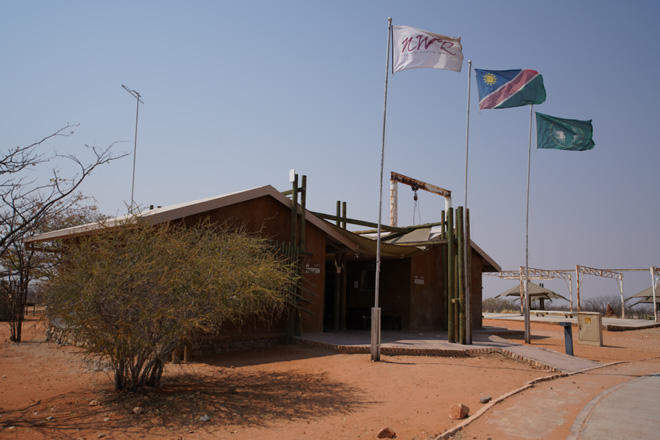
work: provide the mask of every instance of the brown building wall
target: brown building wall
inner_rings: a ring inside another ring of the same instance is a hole
[[[250,233],[256,233],[265,238],[282,242],[291,242],[291,209],[271,197],[265,196],[192,216],[185,219],[185,224],[189,226],[206,219],[230,227],[241,227]],[[325,270],[324,264],[325,254],[325,233],[307,221],[305,231],[305,254],[302,261],[303,267],[303,277],[308,281],[303,281],[302,285],[312,293],[302,292],[303,296],[313,302],[304,306],[310,313],[302,312],[302,328],[304,332],[313,332],[322,331],[323,305],[323,294]],[[240,328],[242,333],[277,332],[285,332],[285,322],[283,318],[271,324],[256,322],[248,322]]]
[[[412,258],[411,263],[410,292],[410,322],[409,329],[414,330],[421,330],[440,329],[446,320],[446,297],[443,296],[442,287],[443,282],[442,275],[442,263],[446,246],[432,246],[427,251],[420,255]]]

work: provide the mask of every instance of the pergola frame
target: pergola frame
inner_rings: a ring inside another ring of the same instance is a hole
[[[560,270],[550,270],[544,269],[528,268],[528,279],[543,280],[558,278],[564,279],[568,288],[570,296],[570,311],[573,312],[572,274],[572,271]],[[524,268],[522,265],[519,270],[520,271],[509,270],[493,273],[485,273],[488,275],[496,276],[502,279],[517,279],[520,281],[521,311],[522,315],[524,312],[524,290],[523,286],[524,280]]]
[[[658,320],[658,307],[656,303],[656,288],[660,279],[660,267],[650,267],[650,271],[652,279],[652,296],[653,300],[654,320],[656,323]]]
[[[576,283],[577,305],[577,311],[580,312],[580,288],[584,275],[591,275],[615,279],[620,290],[621,302],[621,318],[625,318],[625,310],[623,286],[623,274],[621,270],[599,269],[577,265],[576,266]]]
[[[621,318],[625,318],[625,310],[623,284],[623,272],[642,272],[648,269],[600,269],[576,265],[575,272],[576,282],[577,312],[580,312],[580,288],[585,275],[591,275],[614,279],[617,281],[621,297]],[[573,303],[572,282],[573,270],[567,269],[559,270],[555,270],[528,268],[528,280],[544,280],[556,278],[564,279],[569,290],[571,312],[573,312]],[[485,273],[486,275],[495,276],[501,279],[516,279],[520,280],[521,286],[521,314],[524,314],[523,305],[523,294],[524,272],[525,268],[522,265],[519,270],[507,270],[491,273]],[[658,308],[656,304],[656,294],[655,290],[660,284],[660,267],[651,266],[650,270],[652,281],[652,291],[654,307],[654,315],[655,321],[658,321]]]

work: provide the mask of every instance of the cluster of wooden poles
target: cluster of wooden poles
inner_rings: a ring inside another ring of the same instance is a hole
[[[447,298],[448,330],[448,342],[466,344],[472,344],[469,295],[470,265],[470,257],[469,210],[459,206],[455,209],[451,208],[441,213],[441,239],[447,242],[447,253],[442,266],[444,283],[443,284],[443,294]]]

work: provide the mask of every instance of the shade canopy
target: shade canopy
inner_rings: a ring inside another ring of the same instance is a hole
[[[542,299],[546,300],[561,299],[567,301],[569,300],[557,293],[539,285],[531,282],[529,282],[528,287],[528,292],[532,300],[537,300]],[[520,291],[520,283],[517,283],[514,287],[496,296],[496,298],[501,297],[510,296],[519,298],[521,294]]]
[[[638,293],[624,300],[627,301],[632,299],[636,299],[638,300],[636,304],[643,303],[649,303],[649,304],[653,303],[653,298],[652,287],[648,287],[650,288],[645,289]],[[655,295],[656,296],[655,301],[656,303],[660,303],[660,285],[656,286]]]

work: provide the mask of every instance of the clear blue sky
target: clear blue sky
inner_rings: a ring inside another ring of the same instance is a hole
[[[453,191],[456,206],[463,204],[468,59],[476,68],[499,70],[521,68],[537,69],[544,77],[548,100],[535,110],[564,118],[593,119],[596,147],[589,152],[532,151],[530,226],[530,266],[551,269],[573,268],[577,264],[599,268],[642,268],[660,264],[658,144],[656,130],[660,117],[656,84],[660,61],[660,4],[654,1],[560,1],[548,2],[512,1],[493,2],[385,1],[143,1],[139,2],[37,1],[5,1],[0,4],[0,121],[3,148],[30,143],[72,122],[81,124],[73,137],[52,141],[48,147],[84,155],[84,144],[103,146],[119,141],[116,151],[132,153],[135,124],[135,100],[120,87],[122,83],[144,95],[140,110],[135,198],[141,206],[173,204],[269,184],[287,190],[289,168],[309,177],[308,205],[313,210],[334,213],[336,200],[347,201],[349,217],[377,220],[380,155],[388,16],[395,23],[462,38],[465,61],[462,73],[419,68],[390,76],[385,172],[396,171]],[[526,176],[529,108],[478,111],[476,89],[473,78],[468,189],[473,239],[507,270],[524,265]],[[108,215],[124,214],[131,192],[132,156],[97,171],[82,188]],[[434,195],[420,193],[421,222],[438,221],[444,202]],[[615,281],[587,277],[583,286],[584,295],[619,293]],[[400,225],[413,222],[412,191],[400,188]],[[624,275],[627,296],[651,285],[649,273]],[[492,296],[510,287],[513,282],[486,279],[485,296]],[[561,294],[567,293],[564,285],[551,283]]]

